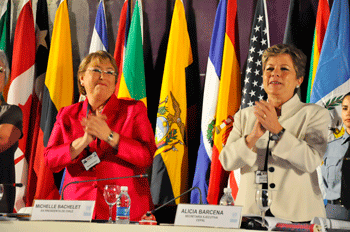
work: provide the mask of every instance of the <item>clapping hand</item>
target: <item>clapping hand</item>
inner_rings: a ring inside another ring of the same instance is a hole
[[[277,112],[274,106],[268,102],[263,100],[256,102],[255,109],[254,113],[257,119],[260,123],[262,127],[266,130],[270,131],[272,133],[276,134],[281,131],[283,127],[281,125],[278,120],[278,117]]]
[[[82,120],[81,124],[83,127],[85,132],[90,135],[101,140],[106,140],[111,131],[111,130],[106,122],[107,118],[107,116],[103,114],[98,111],[96,111],[96,115],[90,114],[87,117]]]
[[[277,112],[274,106],[266,101],[262,100],[263,101],[255,102],[256,104],[254,108],[254,115],[255,115],[257,119],[251,132],[246,138],[246,142],[248,147],[251,148],[255,145],[256,141],[264,134],[265,134],[266,130],[270,131],[271,133],[275,133],[275,134],[282,130],[283,127],[279,124]]]

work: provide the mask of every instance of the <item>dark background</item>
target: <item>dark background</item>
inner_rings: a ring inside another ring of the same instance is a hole
[[[195,168],[199,143],[201,111],[202,107],[202,97],[212,32],[218,0],[183,0],[185,8],[194,61],[190,70],[190,76],[187,80],[188,124],[189,172],[189,186],[191,186]],[[156,121],[159,98],[167,46],[168,36],[170,30],[173,7],[176,0],[143,0],[144,40],[144,53],[149,119],[154,127]],[[73,49],[74,75],[76,75],[79,63],[88,53],[99,0],[69,0],[68,3]],[[256,0],[237,0],[238,8],[238,23],[241,71],[243,69],[248,53],[249,41]],[[282,43],[289,9],[290,0],[266,0],[268,12],[270,39],[270,45]],[[110,53],[114,54],[115,43],[118,30],[120,13],[125,0],[105,0]],[[311,17],[304,17],[301,23],[314,25],[317,11],[318,0],[302,0],[299,9]],[[61,0],[48,0],[49,16],[50,20],[51,34],[56,10]],[[15,25],[23,0],[13,2],[12,26]],[[307,43],[312,41],[313,28],[307,33],[300,33],[299,37]],[[34,15],[35,15],[37,0],[32,0]],[[303,85],[305,89],[307,85],[305,77]],[[311,45],[309,49],[311,54]],[[75,97],[78,98],[78,92]]]

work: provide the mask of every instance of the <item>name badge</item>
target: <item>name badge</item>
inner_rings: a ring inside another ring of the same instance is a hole
[[[268,176],[267,171],[256,171],[255,174],[255,180],[256,184],[262,184],[267,183],[268,179]]]
[[[55,200],[35,200],[32,211],[31,220],[38,221],[52,220],[63,221],[91,221],[94,211],[95,201],[77,201]]]
[[[235,228],[240,228],[241,220],[241,216],[242,206],[233,206],[211,205],[185,204],[178,204],[176,214],[174,225],[191,226],[212,227]]]
[[[93,153],[81,161],[87,171],[99,163],[100,163],[100,160],[96,152],[93,152]]]

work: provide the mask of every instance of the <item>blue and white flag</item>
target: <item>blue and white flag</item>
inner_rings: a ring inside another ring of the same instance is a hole
[[[109,52],[108,46],[107,27],[104,3],[103,0],[101,0],[97,11],[94,28],[91,41],[89,53],[95,52],[101,50]]]
[[[215,120],[217,105],[220,82],[225,36],[226,24],[226,16],[227,0],[221,0],[217,8],[214,26],[212,36],[207,67],[203,101],[201,127],[201,139],[199,148],[195,173],[192,187],[200,187],[202,194],[202,200],[204,204],[207,204],[207,196],[210,173],[211,159],[212,155],[213,141],[212,132],[215,126]],[[194,204],[199,203],[199,191],[192,191],[191,196],[191,203]]]
[[[350,52],[349,7],[348,0],[335,0],[333,3],[320,57],[312,90],[312,94],[310,100],[311,103],[316,103],[328,109],[332,119],[331,125],[330,126],[329,141],[340,136],[344,133],[344,129],[342,125],[341,114],[341,102],[344,95],[350,91],[350,83],[349,79],[350,75]]]

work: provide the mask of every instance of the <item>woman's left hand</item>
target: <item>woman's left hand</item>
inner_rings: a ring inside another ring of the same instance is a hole
[[[264,128],[272,133],[276,134],[280,132],[283,128],[279,122],[276,110],[274,106],[266,101],[262,100],[258,102],[255,102],[255,109],[254,113],[257,118],[261,124]]]
[[[84,126],[84,131],[93,136],[101,140],[107,141],[108,136],[111,132],[111,130],[106,122],[107,118],[107,116],[103,114],[102,114],[98,111],[96,111],[96,115],[90,114],[82,122],[83,128]]]

